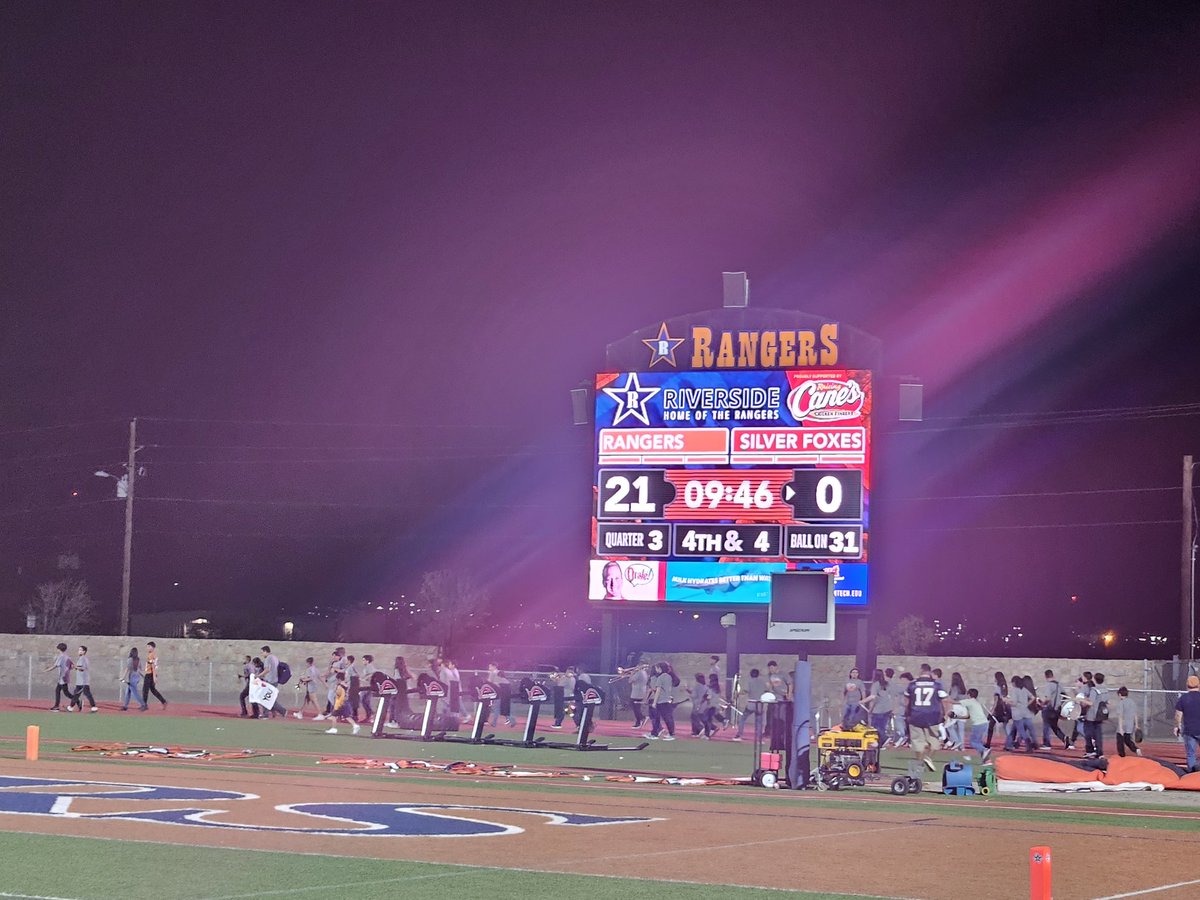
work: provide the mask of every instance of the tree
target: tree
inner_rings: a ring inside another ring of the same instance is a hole
[[[876,642],[878,651],[885,654],[899,654],[907,656],[921,655],[928,652],[938,638],[936,632],[921,616],[909,615],[899,621],[890,632],[879,635]]]
[[[445,649],[452,644],[456,630],[459,633],[483,620],[490,597],[486,590],[465,573],[445,569],[429,571],[424,574],[418,596],[422,625],[420,630],[427,640],[431,638]]]
[[[36,595],[27,606],[27,614],[35,615],[39,631],[43,633],[66,634],[80,634],[85,626],[91,622],[94,612],[94,604],[85,580],[66,578],[61,580],[39,584],[36,589]]]

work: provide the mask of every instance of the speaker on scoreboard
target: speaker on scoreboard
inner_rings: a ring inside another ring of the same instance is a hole
[[[746,272],[723,272],[723,307],[728,308],[744,308],[748,306],[748,278]]]
[[[772,574],[767,637],[773,639],[833,641],[835,636],[835,611],[834,588],[836,571],[800,571]]]
[[[573,417],[573,425],[587,425],[591,423],[591,390],[585,387],[580,387],[571,390],[571,397]]]
[[[899,387],[899,420],[919,422],[923,420],[923,385],[918,383],[901,383]]]

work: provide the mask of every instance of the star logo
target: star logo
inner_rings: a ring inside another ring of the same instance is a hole
[[[662,322],[657,337],[653,339],[643,339],[642,341],[651,351],[651,357],[649,365],[651,368],[660,361],[666,361],[673,367],[677,367],[675,356],[675,351],[678,346],[683,343],[684,339],[671,337],[665,322]]]
[[[619,425],[624,419],[631,417],[636,419],[646,426],[650,424],[645,404],[662,389],[655,387],[642,388],[636,373],[628,373],[624,386],[604,388],[603,392],[611,398],[617,405],[613,420],[613,426]]]

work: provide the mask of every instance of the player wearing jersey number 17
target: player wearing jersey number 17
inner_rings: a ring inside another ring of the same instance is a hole
[[[934,678],[929,664],[921,664],[919,675],[909,685],[906,692],[907,716],[911,745],[930,772],[936,770],[931,751],[939,744],[938,727],[948,714],[950,703],[948,694],[940,682]]]

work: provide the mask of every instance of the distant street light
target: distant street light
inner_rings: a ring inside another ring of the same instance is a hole
[[[136,455],[139,448],[136,443],[136,417],[130,421],[127,473],[119,478],[102,469],[94,472],[95,476],[115,479],[117,483],[116,497],[126,501],[122,583],[122,596],[119,629],[119,634],[126,637],[129,633],[130,597],[132,552],[134,488],[137,474]]]

